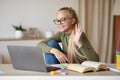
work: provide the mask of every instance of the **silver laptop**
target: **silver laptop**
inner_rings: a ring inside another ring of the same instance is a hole
[[[23,70],[38,71],[47,72],[55,70],[60,69],[59,67],[46,66],[44,58],[44,54],[43,54],[41,49],[38,47],[32,47],[26,46],[22,46],[8,45],[8,47],[7,45],[10,56],[11,61],[14,68],[14,69]]]

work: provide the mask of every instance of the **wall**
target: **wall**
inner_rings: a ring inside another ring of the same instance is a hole
[[[120,0],[115,0],[114,10],[113,11],[113,15],[120,15]]]
[[[14,37],[14,27],[13,29],[12,25],[17,25],[22,24],[25,28],[36,27],[41,33],[41,35],[45,35],[43,34],[47,31],[53,31],[54,33],[58,31],[57,27],[56,26],[55,24],[54,26],[53,19],[57,18],[56,17],[56,11],[60,8],[64,6],[69,6],[73,7],[77,12],[78,8],[78,0],[0,0],[0,29],[1,27],[0,32],[0,38],[10,38]]]

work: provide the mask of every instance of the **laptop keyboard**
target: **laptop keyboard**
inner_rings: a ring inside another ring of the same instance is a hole
[[[53,71],[60,69],[62,68],[57,67],[47,66],[47,70],[48,72]]]

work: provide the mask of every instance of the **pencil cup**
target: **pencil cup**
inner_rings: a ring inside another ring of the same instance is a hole
[[[120,55],[116,55],[116,68],[119,69],[120,69]]]

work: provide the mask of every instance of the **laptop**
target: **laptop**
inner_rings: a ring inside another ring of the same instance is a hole
[[[14,69],[20,70],[24,70],[35,71],[48,72],[60,69],[59,67],[47,66],[46,66],[44,58],[44,52],[43,54],[41,48],[37,47],[25,46],[21,46],[9,45],[7,46],[11,61],[12,64]]]

